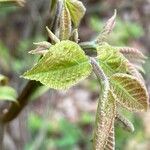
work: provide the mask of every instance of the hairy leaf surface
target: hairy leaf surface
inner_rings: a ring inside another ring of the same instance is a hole
[[[111,131],[114,124],[114,121],[116,113],[115,99],[112,92],[109,90],[110,91],[105,91],[104,94],[98,104],[97,112],[96,116],[95,131],[93,144],[94,146],[94,150],[100,150],[104,149],[107,140],[109,136]]]
[[[115,150],[115,138],[114,125],[113,125],[111,130],[109,134],[109,136],[106,142],[104,150]]]
[[[78,44],[75,43],[71,41],[62,41],[51,47],[50,49],[36,65],[30,70],[26,72],[23,76],[23,77],[28,79],[40,81],[40,82],[49,87],[56,89],[64,89],[68,88],[77,83],[81,80],[86,78],[91,72],[92,69],[88,58]]]
[[[114,92],[117,97],[117,102],[126,108],[131,111],[140,111],[147,110],[148,108],[148,95],[146,89],[143,84],[142,84],[134,77],[130,75],[118,73],[114,75],[110,78],[112,86]]]
[[[83,4],[81,4],[83,3],[77,0],[66,0],[66,3],[70,13],[71,17],[72,20],[76,28],[78,26],[85,13],[86,10]]]
[[[60,38],[61,40],[65,40],[69,39],[69,38],[71,35],[71,17],[68,9],[66,5],[64,3],[63,7],[60,20]]]
[[[126,73],[127,71],[127,61],[125,57],[119,52],[118,51],[118,50],[112,47],[106,43],[103,43],[103,44],[97,47],[97,51],[98,57],[97,56],[100,65],[104,71],[108,76],[111,76],[112,74],[119,73]]]

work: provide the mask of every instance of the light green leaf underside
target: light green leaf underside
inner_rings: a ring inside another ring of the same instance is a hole
[[[97,47],[97,52],[98,56],[97,58],[99,62],[99,63],[104,71],[108,76],[110,76],[116,73],[126,73],[127,71],[127,61],[125,57],[119,52],[118,51],[118,50],[112,47],[106,43],[103,43],[103,44]]]
[[[130,75],[118,73],[118,74],[113,75],[110,79],[112,87],[113,90],[117,98],[118,103],[125,107],[126,108],[131,111],[140,111],[147,110],[148,108],[148,95],[146,89],[143,84],[142,84],[134,77]]]
[[[58,89],[64,89],[68,88],[77,83],[81,80],[84,79],[91,73],[92,69],[88,58],[78,44],[75,43],[71,41],[62,41],[51,47],[49,51],[45,55],[32,69],[26,72],[23,76],[25,78],[39,81],[45,85],[51,88]]]
[[[12,88],[8,86],[0,86],[0,100],[11,101],[16,102],[17,96],[17,95],[16,91]]]
[[[114,124],[114,121],[116,113],[115,99],[112,92],[110,91],[105,91],[105,94],[101,100],[99,101],[97,111],[96,118],[95,131],[93,144],[94,148],[94,150],[103,150],[105,146],[107,140],[109,136],[111,131]]]
[[[109,134],[109,136],[106,142],[104,150],[115,150],[115,138],[114,125],[113,125],[111,130]]]
[[[66,0],[66,3],[70,13],[71,17],[72,20],[76,28],[78,26],[85,13],[86,10],[84,6],[81,1],[75,0]]]

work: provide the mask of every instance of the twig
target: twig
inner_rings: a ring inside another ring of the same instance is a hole
[[[0,115],[0,121],[4,123],[7,123],[11,121],[16,118],[23,109],[27,104],[29,100],[29,99],[33,92],[35,92],[38,87],[41,86],[41,83],[36,81],[28,81],[27,85],[24,88],[19,96],[17,100],[19,104],[20,105],[14,104],[16,103],[11,103],[10,107],[8,109],[7,108],[5,113],[4,111],[4,113]],[[56,13],[54,17],[54,22],[51,30],[54,34],[56,30],[56,26],[58,26],[58,13],[56,11]],[[61,8],[62,2],[63,1],[59,0],[57,6],[57,11],[59,11],[60,11],[59,9]],[[49,37],[48,40],[49,41],[50,41]]]

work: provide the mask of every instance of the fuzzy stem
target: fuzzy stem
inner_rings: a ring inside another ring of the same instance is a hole
[[[96,51],[96,46],[95,42],[83,42],[79,43],[79,44],[83,50],[89,50]]]
[[[91,60],[91,64],[93,68],[93,70],[96,75],[99,81],[100,79],[104,85],[105,84],[106,87],[109,87],[109,82],[107,77],[104,72],[100,66],[97,62],[95,58],[91,57],[90,60]]]
[[[102,82],[101,88],[102,86],[101,90],[103,88],[102,92],[103,91],[109,91],[109,81],[107,77],[104,72],[100,66],[97,62],[95,58],[90,58],[92,67],[93,67],[93,70],[97,77],[100,82],[101,84]],[[100,114],[104,114],[103,113],[101,108],[104,108],[104,104],[105,104],[104,100],[100,98],[98,102],[98,104],[96,114],[95,127],[94,131],[93,146],[94,150],[99,148],[99,136],[98,138],[97,134],[101,127],[99,123],[100,118]]]

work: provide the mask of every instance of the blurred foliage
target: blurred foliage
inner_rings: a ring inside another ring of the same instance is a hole
[[[58,121],[54,121],[52,122],[47,119],[43,120],[43,118],[37,115],[32,113],[33,114],[30,114],[28,121],[28,127],[33,137],[31,138],[35,140],[33,141],[31,141],[29,145],[28,143],[24,149],[26,150],[30,150],[33,149],[33,145],[34,141],[38,138],[38,133],[41,128],[43,128],[43,124],[45,129],[46,127],[47,132],[46,137],[42,143],[40,147],[41,150],[50,149],[66,150],[71,150],[78,145],[83,144],[86,149],[86,150],[90,150],[91,149],[90,146],[91,146],[90,142],[90,138],[89,134],[84,131],[81,127],[88,124],[91,124],[92,117],[88,114],[86,112],[81,118],[81,122],[77,124],[71,123],[67,121],[69,120],[63,119],[62,119]],[[44,125],[47,124],[47,126]]]

